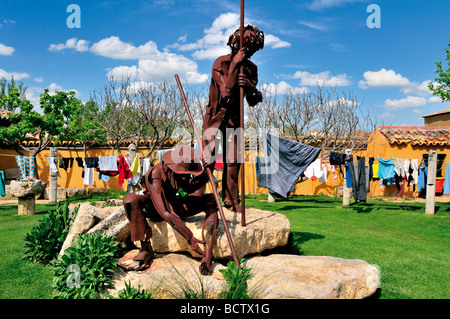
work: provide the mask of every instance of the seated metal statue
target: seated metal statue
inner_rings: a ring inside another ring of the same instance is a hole
[[[212,274],[212,267],[213,248],[216,235],[218,219],[217,213],[218,208],[213,194],[205,194],[206,185],[208,178],[200,163],[194,163],[194,150],[190,147],[184,146],[165,153],[161,162],[152,167],[144,177],[144,195],[128,194],[123,201],[127,217],[130,222],[131,241],[140,241],[141,245],[140,251],[134,258],[129,270],[139,270],[146,269],[151,264],[151,260],[154,254],[151,244],[152,231],[146,220],[147,216],[151,220],[159,221],[164,220],[170,224],[173,228],[187,240],[192,250],[203,256],[199,270],[204,275]],[[192,232],[181,219],[201,213],[206,212],[204,224],[202,230],[202,239],[200,240],[194,237]],[[204,230],[206,225],[212,221],[211,237],[209,245],[206,244]],[[182,197],[176,194],[180,188],[189,195]],[[204,244],[205,252],[200,248],[199,244]]]

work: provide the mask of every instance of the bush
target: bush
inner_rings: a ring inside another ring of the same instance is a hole
[[[251,279],[254,275],[250,274],[251,269],[244,267],[239,268],[234,261],[229,261],[226,269],[219,270],[224,276],[225,281],[227,285],[221,294],[221,298],[230,299],[250,299],[247,289],[247,280]],[[241,258],[240,262],[241,264],[245,261]]]
[[[130,282],[125,282],[125,288],[124,288],[118,292],[118,298],[113,298],[112,296],[108,296],[113,299],[154,299],[151,292],[147,292],[147,291],[143,289],[141,291],[141,287],[139,284],[138,288],[133,287]]]
[[[86,233],[77,237],[72,246],[67,249],[63,255],[51,262],[55,275],[53,282],[53,288],[57,293],[56,298],[67,299],[93,299],[100,298],[100,292],[105,289],[112,288],[111,280],[114,270],[118,268],[115,256],[119,249],[119,243],[112,237],[105,236],[98,234],[90,234]]]
[[[49,211],[44,217],[39,224],[31,229],[30,233],[27,233],[25,239],[25,251],[23,257],[37,263],[47,264],[52,260],[57,257],[67,235],[69,228],[70,216],[69,218],[68,200],[64,202],[58,202],[56,211]],[[78,208],[76,208],[75,213],[77,212]]]

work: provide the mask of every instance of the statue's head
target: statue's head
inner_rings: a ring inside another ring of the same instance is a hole
[[[256,26],[248,25],[244,27],[244,38],[243,45],[246,49],[247,57],[251,57],[256,51],[263,49],[264,45],[264,35],[263,31],[260,31]],[[240,29],[237,29],[229,38],[227,45],[231,47],[232,53],[236,53],[240,48]]]

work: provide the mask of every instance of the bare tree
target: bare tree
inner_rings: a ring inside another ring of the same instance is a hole
[[[102,88],[98,90],[94,90],[91,94],[91,99],[94,103],[90,104],[96,106],[97,110],[89,110],[96,115],[96,121],[106,134],[108,140],[113,142],[112,148],[117,150],[117,154],[120,154],[120,145],[122,141],[131,138],[135,133],[133,120],[135,120],[130,111],[131,109],[131,97],[129,96],[130,78],[125,76],[119,84],[113,77],[110,77],[106,85]]]
[[[137,148],[144,143],[148,146],[148,151],[145,157],[149,156],[171,138],[172,134],[179,123],[180,116],[184,113],[184,109],[176,87],[165,81],[159,83],[155,83],[140,81],[131,81],[130,77],[125,77],[119,82],[110,77],[107,84],[101,90],[95,91],[91,94],[91,98],[98,106],[97,120],[108,136],[108,140],[112,141],[119,155],[121,142],[125,140],[133,141]]]
[[[331,150],[340,150],[347,148],[354,150],[363,148],[367,145],[369,136],[376,128],[376,119],[372,118],[368,110],[362,110],[362,105],[352,93],[338,93],[336,88],[325,89],[317,83],[315,91],[307,90],[300,92],[291,89],[280,95],[277,91],[262,85],[263,101],[253,108],[249,108],[248,114],[249,118],[248,125],[264,131],[271,129],[276,131],[282,136],[302,143],[313,144],[322,149],[322,154]]]

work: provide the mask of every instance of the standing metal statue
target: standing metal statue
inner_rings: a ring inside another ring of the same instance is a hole
[[[249,106],[253,106],[262,101],[262,93],[257,90],[258,77],[257,66],[248,59],[256,52],[264,47],[264,33],[254,26],[248,24],[243,30],[243,38],[240,29],[236,30],[229,38],[228,45],[231,49],[231,53],[217,58],[212,67],[212,75],[209,94],[209,102],[207,106],[204,119],[203,148],[206,153],[204,157],[207,163],[211,163],[215,153],[215,137],[218,131],[221,130],[224,155],[224,163],[222,183],[222,197],[225,207],[236,212],[244,213],[244,206],[240,206],[238,181],[239,177],[239,168],[243,169],[244,157],[243,149],[244,145],[243,130],[243,100],[241,100],[241,91],[244,93]],[[238,161],[238,142],[241,147],[241,154],[240,161]],[[244,201],[244,193],[241,193],[241,200]],[[244,179],[241,179],[241,186],[244,186]],[[233,141],[228,142],[231,136]],[[240,136],[234,134],[238,131]]]

